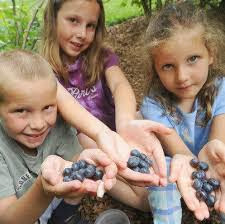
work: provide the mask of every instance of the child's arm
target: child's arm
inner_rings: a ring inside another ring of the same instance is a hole
[[[150,210],[148,199],[148,192],[144,187],[140,187],[134,186],[128,183],[127,181],[120,177],[117,177],[117,181],[114,187],[108,192],[112,197],[121,202],[127,205],[145,212],[151,211]]]
[[[118,66],[112,66],[107,69],[106,70],[106,77],[107,83],[110,89],[114,99],[116,116],[116,126],[117,132],[123,124],[131,120],[134,120],[136,115],[136,99],[133,91],[128,81],[121,70]]]
[[[223,142],[224,144],[225,142],[225,136],[223,127],[225,127],[225,114],[221,114],[213,118],[211,129],[209,137],[209,141],[216,139],[217,139]]]
[[[48,206],[54,197],[51,195],[47,195],[43,190],[40,176],[39,176],[27,193],[23,196],[17,200],[16,196],[11,196],[0,200],[0,223],[3,224],[15,223],[18,224],[29,224],[34,223],[38,219]]]
[[[163,147],[165,152],[172,157],[173,156],[176,154],[181,154],[194,156],[187,146],[185,144],[181,138],[173,128],[172,131],[170,135],[166,135],[156,134],[160,141]]]

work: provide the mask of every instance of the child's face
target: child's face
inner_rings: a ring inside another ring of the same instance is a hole
[[[67,57],[70,63],[73,63],[77,56],[87,49],[93,41],[95,36],[96,27],[97,25],[100,12],[100,8],[96,0],[86,1],[88,0],[71,0],[73,1],[68,1],[64,3],[58,12],[57,17],[57,37],[61,48]]]
[[[162,83],[166,89],[174,94],[178,99],[180,104],[187,102],[193,102],[196,96],[206,81],[208,76],[208,69],[209,65],[213,63],[213,58],[209,54],[201,35],[203,32],[201,26],[197,26],[192,29],[181,29],[177,32],[167,41],[158,49],[154,51],[154,63],[156,71]]]
[[[6,93],[4,95],[5,100],[0,106],[0,113],[2,124],[8,135],[24,146],[27,150],[34,149],[39,146],[43,143],[51,128],[55,124],[57,112],[56,101],[56,84],[53,78],[42,79],[33,81],[15,80],[11,81]]]

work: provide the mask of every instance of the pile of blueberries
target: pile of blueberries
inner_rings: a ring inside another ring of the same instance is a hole
[[[217,190],[220,186],[220,181],[213,178],[207,178],[206,175],[206,171],[209,169],[208,164],[202,161],[200,161],[196,158],[193,158],[190,162],[190,164],[192,167],[198,169],[192,173],[193,185],[192,184],[193,187],[196,191],[196,196],[200,201],[204,201],[207,205],[209,207],[214,207],[215,201],[216,203],[216,198],[214,194],[210,194],[214,191]]]
[[[136,149],[135,149],[131,151],[130,156],[127,163],[127,166],[131,169],[136,172],[145,173],[150,173],[149,169],[152,165],[152,160],[147,157],[144,153],[142,153]]]
[[[103,176],[103,171],[95,167],[97,166],[90,164],[89,164],[84,160],[80,160],[78,161],[73,163],[71,167],[69,168],[65,168],[63,172],[63,180],[64,182],[68,182],[74,180],[78,180],[82,182],[86,178],[94,180],[101,180]]]

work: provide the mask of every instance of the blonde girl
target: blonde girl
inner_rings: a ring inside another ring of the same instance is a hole
[[[194,211],[197,218],[201,220],[208,217],[209,213],[206,204],[198,201],[195,196],[195,192],[191,186],[191,182],[190,178],[192,170],[189,163],[191,157],[196,156],[208,162],[210,166],[209,175],[217,178],[224,182],[223,172],[219,171],[217,165],[224,166],[224,154],[221,149],[225,140],[225,136],[222,128],[225,123],[225,81],[224,76],[225,72],[224,53],[224,35],[213,21],[207,18],[205,11],[195,8],[191,0],[179,3],[170,5],[166,7],[152,19],[147,30],[146,37],[146,44],[148,68],[148,76],[150,79],[148,93],[143,102],[141,108],[141,112],[144,118],[159,122],[172,129],[172,135],[166,136],[158,135],[164,148],[166,154],[172,156],[176,155],[172,163],[171,177],[171,181],[177,180],[178,186],[185,201],[189,208]],[[223,199],[224,195],[223,183],[215,205],[215,209],[225,212]],[[218,164],[214,164],[217,159]]]

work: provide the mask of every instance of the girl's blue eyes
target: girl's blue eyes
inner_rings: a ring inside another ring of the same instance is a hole
[[[199,58],[199,56],[195,55],[193,57],[192,55],[189,59],[188,57],[188,63],[191,63],[192,64],[196,62]]]
[[[166,71],[170,70],[173,66],[172,64],[167,64],[165,65],[164,66],[163,64],[162,69]]]

